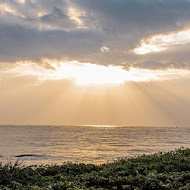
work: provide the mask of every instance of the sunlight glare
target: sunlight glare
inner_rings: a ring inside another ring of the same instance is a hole
[[[71,62],[73,63],[63,63],[59,65],[62,69],[61,71],[63,76],[67,78],[72,78],[77,82],[75,83],[79,85],[83,85],[96,84],[94,85],[100,84],[98,85],[105,84],[120,84],[129,79],[129,77],[128,72],[124,70],[120,67],[112,66],[105,66],[87,63],[77,63]],[[52,66],[56,67],[56,64],[52,64]]]
[[[20,75],[29,75],[36,76],[40,81],[49,80],[70,80],[74,81],[78,85],[116,85],[131,81],[138,82],[143,82],[157,80],[164,80],[177,78],[183,76],[190,77],[190,72],[187,70],[178,69],[158,70],[154,70],[135,68],[131,68],[127,70],[120,66],[113,66],[109,65],[109,66],[100,65],[89,63],[81,63],[77,61],[68,61],[50,60],[46,59],[44,65],[37,64],[29,61],[27,62],[18,62],[16,67],[9,70],[11,72],[17,73]]]

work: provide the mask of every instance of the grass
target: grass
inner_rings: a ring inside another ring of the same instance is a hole
[[[80,190],[84,189],[93,190],[95,189],[122,190],[190,190],[190,149],[181,148],[177,150],[165,153],[160,152],[152,155],[143,155],[135,158],[121,159],[112,163],[102,164],[104,165],[82,164],[66,163],[62,165],[27,166],[27,167],[21,165],[18,160],[14,165],[10,163],[4,165],[0,164],[0,189],[7,190],[13,189],[28,190],[69,190],[76,189]]]

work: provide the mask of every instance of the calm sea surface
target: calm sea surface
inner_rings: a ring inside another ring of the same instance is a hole
[[[82,162],[99,164],[114,160],[121,157],[127,157],[163,151],[175,150],[176,148],[185,147],[190,148],[190,128],[181,128],[135,127],[120,127],[106,126],[102,127],[92,126],[0,126],[0,160],[4,163],[11,161],[15,162],[17,159],[24,160],[23,165],[40,164],[53,164],[55,163],[59,164],[70,161],[73,162]]]

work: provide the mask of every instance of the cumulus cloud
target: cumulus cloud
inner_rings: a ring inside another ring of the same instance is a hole
[[[189,30],[183,31],[183,28],[190,24],[190,4],[189,0],[158,0],[154,1],[150,0],[95,0],[70,0],[10,0],[0,0],[0,61],[11,61],[13,62],[23,60],[40,60],[44,57],[60,59],[77,60],[83,62],[88,62],[105,65],[121,65],[127,68],[136,67],[151,69],[157,69],[176,68],[185,69],[190,67],[188,50],[189,38]],[[145,42],[140,40],[148,37]],[[140,56],[133,53],[142,54]],[[183,60],[178,60],[180,56]],[[150,51],[154,53],[149,55]],[[133,48],[134,52],[130,52]],[[153,52],[158,52],[157,55]],[[140,41],[140,46],[138,47]]]
[[[161,34],[152,36],[141,41],[140,47],[135,48],[133,51],[134,53],[142,55],[149,53],[156,52],[158,52],[166,50],[171,46],[176,45],[181,45],[190,43],[190,29],[185,29],[187,30],[178,31],[167,34]]]

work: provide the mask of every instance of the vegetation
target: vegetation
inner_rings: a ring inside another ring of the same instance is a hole
[[[86,164],[80,163],[81,164],[67,163],[60,165],[32,166],[27,167],[19,165],[18,160],[13,166],[11,163],[4,165],[1,164],[0,169],[0,189],[8,190],[10,189],[33,190],[67,190],[77,189],[80,190],[85,189],[92,190],[97,189],[102,190],[100,189],[137,190],[190,190],[190,149],[182,148],[178,150],[166,153],[161,152],[153,155],[143,155],[136,158],[131,158],[121,159],[115,162],[101,165]]]

